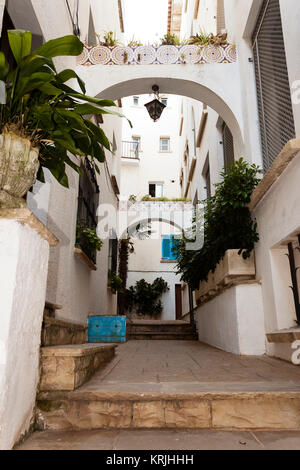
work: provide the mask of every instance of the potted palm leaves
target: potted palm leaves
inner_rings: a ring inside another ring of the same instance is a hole
[[[4,54],[0,51],[0,208],[19,208],[27,205],[23,197],[37,179],[44,181],[43,169],[47,168],[63,186],[68,187],[68,180],[66,172],[66,164],[81,173],[77,158],[89,156],[98,172],[97,162],[105,161],[104,148],[110,150],[110,144],[104,131],[85,116],[101,114],[112,114],[121,115],[112,109],[114,102],[90,97],[86,95],[85,85],[72,69],[67,69],[58,73],[52,58],[59,56],[77,56],[83,51],[83,45],[76,36],[67,36],[49,41],[31,53],[31,33],[23,30],[10,30],[8,34],[11,51],[15,60],[15,67],[10,71]],[[78,84],[78,91],[65,83],[74,78]]]

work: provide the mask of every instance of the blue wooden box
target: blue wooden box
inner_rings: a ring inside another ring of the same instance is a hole
[[[90,315],[88,319],[88,342],[92,343],[103,342],[126,342],[126,316],[104,316]]]

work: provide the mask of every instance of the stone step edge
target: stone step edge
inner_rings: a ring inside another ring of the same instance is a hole
[[[51,401],[78,401],[99,402],[103,401],[120,402],[128,401],[133,402],[139,402],[176,401],[184,401],[197,400],[201,401],[228,400],[234,400],[239,399],[244,400],[255,399],[265,399],[272,400],[281,398],[294,400],[295,399],[300,400],[300,391],[255,391],[206,391],[186,393],[158,393],[160,392],[147,393],[118,391],[118,392],[110,390],[98,392],[96,391],[85,391],[81,392],[77,388],[77,391],[43,391],[38,394],[37,399],[38,402]]]
[[[89,329],[87,328],[89,327],[83,324],[82,324],[70,322],[56,318],[50,317],[46,315],[45,315],[43,319],[43,323],[47,326],[52,325],[60,327],[68,328],[81,331]]]
[[[94,354],[102,351],[111,350],[115,349],[118,345],[113,343],[104,344],[92,343],[87,343],[83,344],[67,345],[49,346],[41,347],[40,351],[42,357],[67,357],[65,356],[72,357],[81,357]]]

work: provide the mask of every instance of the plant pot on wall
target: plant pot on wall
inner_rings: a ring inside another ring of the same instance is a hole
[[[0,136],[0,208],[21,208],[26,207],[26,202],[23,197],[36,181],[37,172],[39,167],[39,149],[32,146],[30,140],[17,135],[12,132],[3,132]]]

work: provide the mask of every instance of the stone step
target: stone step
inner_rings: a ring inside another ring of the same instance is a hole
[[[37,426],[39,430],[62,430],[66,431],[108,429],[172,428],[177,429],[223,429],[300,430],[300,387],[296,385],[286,392],[286,383],[277,387],[272,385],[267,389],[264,383],[260,388],[257,383],[253,384],[203,383],[170,383],[132,384],[123,383],[113,384],[101,384],[101,389],[70,392],[43,392],[39,394],[37,404]]]
[[[183,340],[194,341],[198,339],[196,334],[192,332],[167,332],[169,331],[161,332],[147,332],[140,331],[134,332],[127,333],[127,339],[130,340]]]
[[[158,321],[136,320],[127,323],[127,337],[130,339],[198,339],[195,330],[190,323],[182,321]]]
[[[87,326],[80,324],[70,322],[47,316],[44,316],[42,328],[41,341],[42,346],[56,346],[61,345],[80,344],[84,344],[87,339]]]
[[[102,344],[87,343],[79,345],[67,345],[44,347],[41,348],[41,372],[40,391],[51,390],[74,390],[89,380],[100,367],[104,367],[114,356],[117,345],[113,344]]]

